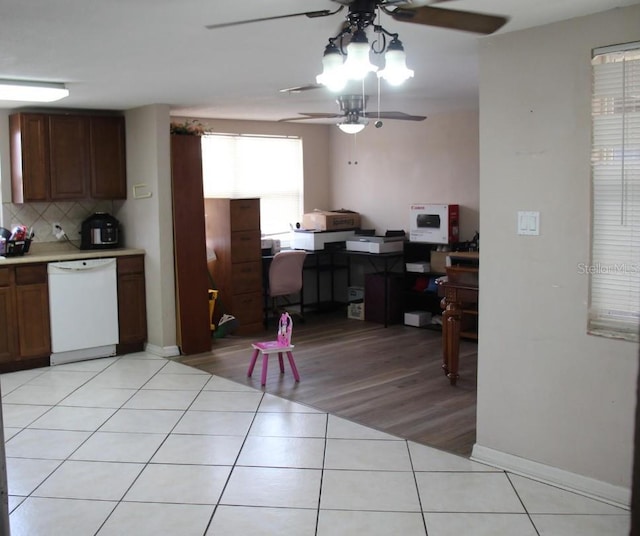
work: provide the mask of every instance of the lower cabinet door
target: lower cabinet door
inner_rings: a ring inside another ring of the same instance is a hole
[[[15,286],[16,294],[16,316],[19,328],[19,353],[21,358],[46,357],[51,354],[48,289],[47,284],[34,284],[30,285],[19,285]]]
[[[15,360],[18,354],[17,333],[17,323],[15,313],[15,307],[14,292],[12,288],[8,287],[0,287],[0,323],[4,327],[0,331],[0,363],[9,362]]]

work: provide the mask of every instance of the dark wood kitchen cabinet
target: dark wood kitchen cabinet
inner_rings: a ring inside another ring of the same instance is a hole
[[[0,334],[0,373],[29,368],[44,366],[48,364],[51,351],[47,277],[46,264],[34,264],[3,268],[0,272],[0,320],[6,328],[6,333]]]
[[[45,114],[37,113],[18,113],[10,116],[12,188],[13,203],[59,200],[72,200],[89,198],[102,199],[126,199],[125,123],[123,116],[107,115],[99,116],[76,113]]]
[[[50,200],[60,200],[83,199],[88,197],[89,187],[89,127],[88,118],[84,116],[68,115],[49,115],[49,122]]]
[[[4,328],[0,332],[0,366],[15,359],[17,355],[17,323],[15,315],[15,293],[12,284],[13,276],[11,268],[0,268],[0,322]]]
[[[10,152],[12,183],[12,199],[13,203],[36,202],[50,201],[50,184],[48,134],[48,117],[44,114],[15,114],[10,116]]]
[[[118,309],[119,331],[119,343],[117,349],[118,354],[142,351],[147,338],[146,305],[144,262],[144,256],[140,255],[118,257],[117,262]]]
[[[126,172],[125,121],[123,116],[91,116],[90,121],[90,160],[91,164],[90,185],[90,197],[97,199],[126,199],[127,189]]]

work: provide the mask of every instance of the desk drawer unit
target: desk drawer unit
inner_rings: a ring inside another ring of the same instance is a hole
[[[261,239],[259,230],[241,231],[231,233],[231,241],[230,245],[231,251],[231,261],[233,264],[251,261],[259,261],[261,258]]]
[[[207,247],[214,249],[217,259],[208,263],[209,270],[219,293],[218,302],[220,306],[214,314],[214,324],[223,312],[235,316],[238,321],[238,335],[248,335],[259,332],[262,328],[263,293],[261,257],[260,210],[260,199],[235,199],[207,198],[205,202],[205,214]]]

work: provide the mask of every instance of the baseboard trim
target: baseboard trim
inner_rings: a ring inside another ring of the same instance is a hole
[[[480,445],[476,443],[473,448],[471,458],[472,460],[483,463],[523,476],[562,488],[566,490],[576,492],[621,508],[630,509],[631,493],[630,489],[614,485],[530,460],[512,455]]]
[[[148,343],[147,343],[145,347],[145,351],[154,355],[167,358],[171,357],[180,356],[180,351],[178,346],[173,346],[161,347]]]

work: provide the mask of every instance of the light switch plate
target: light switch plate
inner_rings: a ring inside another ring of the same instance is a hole
[[[517,235],[539,235],[540,215],[539,211],[518,211],[517,218]]]

